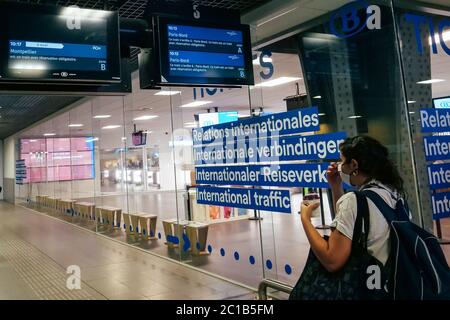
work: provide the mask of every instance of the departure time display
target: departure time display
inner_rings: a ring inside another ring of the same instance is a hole
[[[200,77],[215,77],[238,78],[245,78],[245,65],[243,51],[243,41],[242,32],[238,31],[206,28],[177,25],[168,25],[169,58],[170,66],[170,75],[175,76]]]
[[[161,62],[161,83],[208,84],[235,84],[240,85],[253,83],[253,79],[250,44],[248,27],[243,25],[231,26],[219,26],[201,23],[177,21],[167,21],[161,18],[159,26],[160,30]]]
[[[88,71],[107,71],[107,48],[103,45],[89,45],[60,43],[40,42],[20,40],[12,40],[10,43],[9,68],[15,71],[21,72],[21,70],[66,70],[66,72],[56,72],[52,74],[55,76],[67,77],[69,78],[77,75],[73,71],[83,70]]]
[[[0,28],[3,32],[0,35],[0,64],[0,80],[9,81],[48,81],[111,82],[119,82],[121,77],[120,72],[120,53],[118,35],[118,18],[117,13],[106,11],[75,8],[70,7],[66,8],[59,7],[29,6],[24,7],[16,4],[0,4]]]

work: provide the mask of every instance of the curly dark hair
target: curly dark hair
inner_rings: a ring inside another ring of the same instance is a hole
[[[389,187],[404,195],[404,183],[396,167],[393,162],[389,157],[388,149],[375,139],[367,136],[357,136],[346,139],[339,147],[348,164],[353,159],[358,162],[359,170],[370,177],[379,181]]]

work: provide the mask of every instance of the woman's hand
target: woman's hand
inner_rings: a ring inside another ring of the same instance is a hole
[[[331,163],[327,170],[327,180],[331,188],[337,188],[341,187],[342,183],[342,180],[339,173],[338,169],[338,165],[335,161],[334,163]]]
[[[320,203],[311,204],[307,204],[309,203],[303,201],[301,205],[301,218],[306,220],[309,221],[311,220],[312,213],[314,209],[318,208],[320,205]]]

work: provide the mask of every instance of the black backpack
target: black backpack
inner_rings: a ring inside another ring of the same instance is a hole
[[[450,299],[450,269],[438,240],[435,236],[418,226],[409,220],[409,212],[407,204],[402,200],[398,200],[395,209],[391,208],[376,192],[369,190],[363,190],[362,193],[374,203],[387,221],[390,227],[390,254],[384,269],[387,274],[385,290],[387,290],[389,299],[400,300],[433,300]]]

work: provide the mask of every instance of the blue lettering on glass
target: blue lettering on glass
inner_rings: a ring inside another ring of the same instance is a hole
[[[439,32],[440,43],[442,48],[447,54],[448,55],[450,55],[450,48],[446,45],[444,37],[444,28],[449,27],[450,27],[450,20],[446,19],[444,20],[442,20],[439,24],[438,30]],[[434,38],[433,36],[432,38]]]
[[[329,163],[320,163],[316,164],[291,164],[267,165],[231,166],[196,167],[196,180],[197,184],[222,185],[236,185],[259,186],[299,187],[328,188],[326,173]]]
[[[217,88],[212,89],[206,88],[206,93],[211,96],[215,95],[217,92]]]
[[[225,92],[224,91],[224,89],[220,88],[221,89],[213,88],[215,89],[204,88],[200,88],[200,97],[203,98],[205,97],[205,91],[210,96],[212,96],[220,92],[221,93]],[[193,99],[196,100],[197,98],[197,88],[193,88]],[[230,90],[232,89],[227,89]]]
[[[260,139],[253,143],[246,141],[242,143],[235,142],[230,144],[209,146],[194,146],[194,159],[196,165],[211,164],[232,164],[256,162],[290,161],[303,160],[316,160],[339,159],[340,155],[339,150],[339,146],[347,137],[346,132],[337,132],[337,133],[302,136],[292,136]]]
[[[413,14],[408,13],[404,15],[406,22],[408,22],[413,23],[415,32],[417,47],[419,54],[423,54],[423,48],[421,36],[420,24],[425,23],[427,23],[428,19],[424,16],[421,16]]]
[[[429,137],[424,137],[424,145],[426,161],[446,160],[450,158],[450,136],[431,136]]]
[[[259,58],[260,66],[263,68],[267,68],[268,70],[267,74],[263,71],[260,72],[260,77],[265,80],[269,79],[273,76],[274,72],[274,66],[272,62],[268,61],[264,61],[265,56],[266,57],[269,58],[272,56],[272,52],[268,51],[262,51],[260,56]]]
[[[432,195],[431,199],[432,203],[433,219],[438,220],[443,218],[450,217],[450,193],[437,193]]]
[[[428,25],[428,30],[430,34],[431,45],[433,54],[439,54],[438,49],[436,41],[435,26],[434,22],[432,17],[429,17],[410,13],[406,13],[404,16],[405,21],[413,24],[417,46],[417,50],[420,55],[424,55],[424,45],[422,41],[421,30],[421,25],[424,24]],[[447,55],[450,55],[450,49],[445,42],[444,34],[445,28],[450,27],[450,19],[443,19],[438,25],[438,32],[439,40],[441,47]]]
[[[421,126],[422,132],[428,132],[426,133],[435,132],[446,132],[450,131],[450,109],[438,109],[426,108],[420,110],[420,116]]]
[[[351,2],[337,10],[332,15],[330,21],[330,32],[340,38],[347,38],[355,35],[361,32],[365,28],[370,30],[377,29],[381,29],[381,10],[379,6],[375,5],[369,5],[366,1],[361,0]],[[360,18],[359,13],[362,9],[364,12],[365,20]]]
[[[197,189],[197,203],[200,204],[224,206],[239,208],[267,211],[286,213],[291,213],[291,207],[290,194],[289,190],[278,190],[256,189],[234,188],[223,188],[199,186]]]
[[[438,164],[428,165],[427,168],[427,173],[430,186],[431,189],[434,190],[439,189],[446,188],[450,187],[450,163],[446,163],[448,164]]]
[[[307,132],[320,131],[320,126],[318,112],[318,107],[310,107],[281,113],[251,118],[207,127],[195,128],[192,132],[194,145],[208,144],[216,142],[221,143],[226,143],[227,139],[233,138],[242,139],[250,136],[254,138],[260,137],[260,135],[269,136],[272,132],[276,132],[280,136],[290,134],[295,134]],[[251,128],[252,134],[247,134]]]

